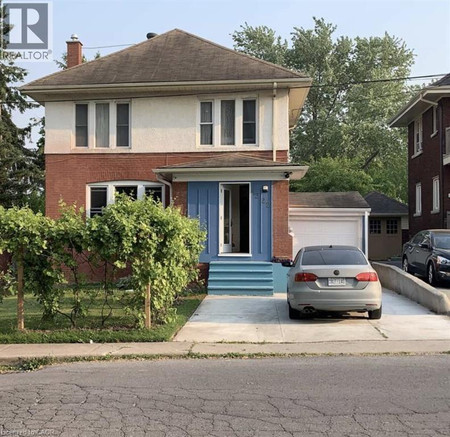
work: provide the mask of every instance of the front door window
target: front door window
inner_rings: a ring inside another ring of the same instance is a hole
[[[230,184],[220,184],[221,207],[220,216],[220,253],[224,254],[239,253],[250,254],[250,183],[230,183]]]

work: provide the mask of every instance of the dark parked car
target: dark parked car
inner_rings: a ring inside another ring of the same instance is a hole
[[[402,261],[403,271],[411,273],[415,273],[425,276],[432,286],[441,280],[450,280],[450,230],[426,230],[418,233],[408,242],[403,246]]]

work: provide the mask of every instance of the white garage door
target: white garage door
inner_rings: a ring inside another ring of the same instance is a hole
[[[352,217],[351,219],[338,219],[319,217],[314,218],[308,217],[302,218],[298,216],[290,220],[290,226],[294,234],[293,243],[293,252],[294,257],[302,247],[316,245],[349,245],[356,246],[360,248],[362,244],[361,225],[360,219]]]

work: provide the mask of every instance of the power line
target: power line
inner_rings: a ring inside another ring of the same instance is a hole
[[[115,45],[101,46],[97,46],[87,47],[83,46],[83,49],[99,49],[108,48],[123,47],[135,45],[135,43],[130,43],[132,44],[123,44]]]

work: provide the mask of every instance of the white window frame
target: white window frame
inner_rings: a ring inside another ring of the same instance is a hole
[[[432,198],[433,202],[432,209],[431,213],[436,213],[440,212],[440,191],[439,176],[435,176],[433,179],[432,185],[433,189],[432,192],[433,196]]]
[[[423,130],[422,113],[414,122],[414,155],[412,156],[417,156],[423,152]]]
[[[237,96],[231,95],[219,95],[215,96],[209,96],[198,100],[196,131],[196,148],[208,149],[212,148],[226,150],[235,150],[238,148],[246,148],[253,149],[259,147],[261,122],[260,121],[260,100],[258,96],[254,95]],[[232,145],[221,145],[221,100],[235,100],[235,143]],[[254,100],[256,108],[256,143],[252,144],[243,144],[243,102],[247,100]],[[201,117],[201,102],[212,102],[213,120],[213,145],[205,145],[201,144],[201,135],[200,131]]]
[[[102,187],[107,188],[107,205],[114,204],[115,202],[115,186],[137,186],[137,199],[142,199],[145,194],[145,188],[150,187],[162,187],[162,202],[163,206],[167,206],[165,200],[166,196],[165,189],[166,189],[165,185],[160,183],[148,181],[130,180],[122,181],[124,180],[118,180],[116,181],[109,181],[105,182],[91,183],[86,185],[86,215],[89,219],[91,216],[91,187]]]
[[[119,99],[115,100],[105,100],[83,101],[75,101],[73,105],[72,141],[71,142],[73,150],[80,150],[93,149],[101,151],[105,151],[114,149],[123,150],[127,150],[132,148],[132,102],[127,99]],[[96,103],[108,103],[110,111],[109,114],[109,147],[96,147]],[[129,104],[129,146],[117,146],[116,134],[117,124],[117,104]],[[88,104],[88,147],[82,147],[76,146],[76,104]]]
[[[437,105],[433,105],[432,108],[432,132],[430,136],[430,137],[434,137],[438,132],[437,123],[437,114],[438,116],[437,109]]]
[[[415,212],[414,216],[420,216],[422,213],[422,188],[421,183],[417,183],[415,189]]]

